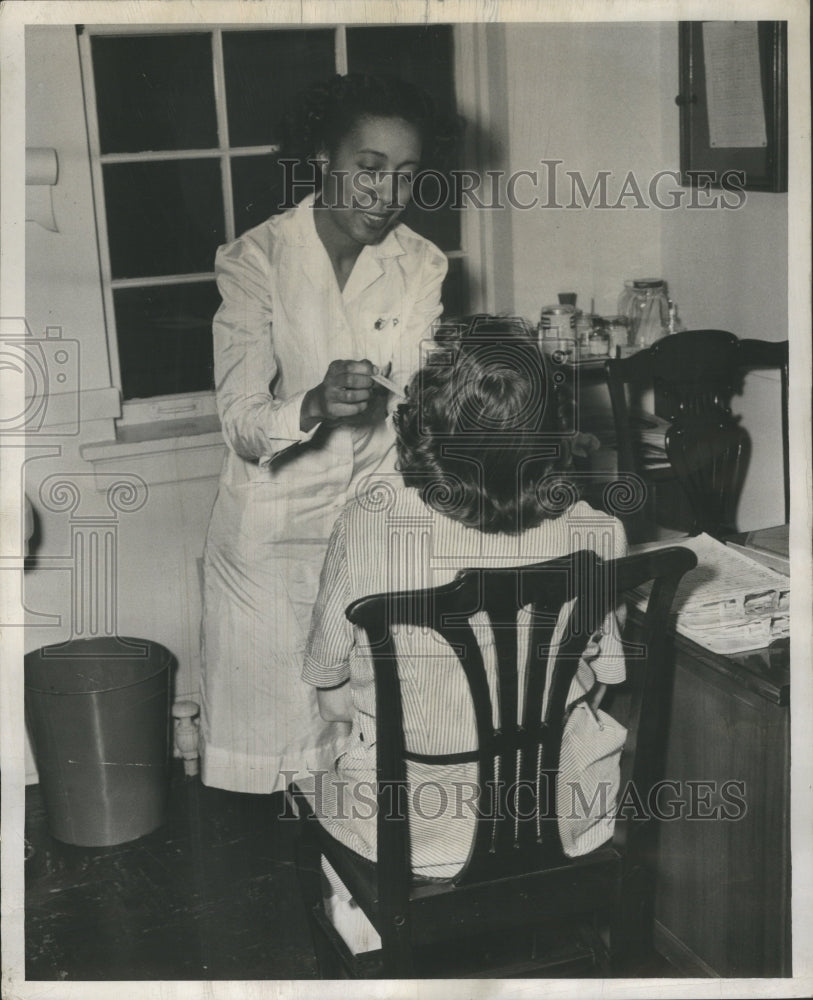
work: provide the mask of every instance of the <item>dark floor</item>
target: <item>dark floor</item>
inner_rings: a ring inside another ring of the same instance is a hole
[[[26,980],[236,980],[315,979],[317,972],[303,906],[300,899],[293,862],[297,822],[281,819],[283,796],[244,795],[207,788],[196,778],[185,778],[179,764],[174,775],[168,820],[159,830],[130,843],[108,848],[83,848],[61,844],[49,835],[39,786],[28,786],[26,802],[26,834],[29,855],[26,865]],[[639,970],[640,977],[671,977],[678,973],[655,953]]]
[[[209,788],[179,772],[174,777],[167,823],[155,832],[130,843],[108,848],[81,848],[60,843],[49,836],[39,786],[28,786],[26,809],[26,836],[32,853],[26,864],[26,978],[44,980],[170,979],[193,980],[315,979],[316,967],[293,864],[296,822],[278,819],[283,797],[237,794]]]

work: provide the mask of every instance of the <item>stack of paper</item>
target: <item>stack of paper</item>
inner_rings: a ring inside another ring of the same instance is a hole
[[[790,573],[788,524],[775,527],[760,529],[750,532],[741,543],[728,540],[726,545],[749,556],[754,560],[788,577]]]
[[[789,579],[705,534],[679,541],[680,546],[692,549],[697,554],[698,566],[683,577],[673,604],[677,630],[703,647],[718,653],[730,654],[766,647],[772,640],[789,635],[789,609],[790,587]],[[637,594],[639,607],[645,607],[647,595],[643,591]],[[640,548],[663,547],[662,543]]]

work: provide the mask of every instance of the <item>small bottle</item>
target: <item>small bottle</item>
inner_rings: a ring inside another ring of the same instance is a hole
[[[617,356],[617,348],[628,346],[628,337],[629,331],[627,317],[619,316],[609,317],[606,321],[606,327],[610,338],[609,349],[610,356],[614,358]]]
[[[684,329],[683,324],[679,317],[677,304],[670,299],[668,301],[668,334],[674,334]]]
[[[590,335],[589,340],[589,355],[593,357],[604,357],[609,354],[610,344],[610,337],[608,332],[601,327],[597,326]]]
[[[592,315],[580,313],[576,316],[575,325],[575,329],[576,341],[580,352],[588,353],[589,342],[594,329],[594,321]]]

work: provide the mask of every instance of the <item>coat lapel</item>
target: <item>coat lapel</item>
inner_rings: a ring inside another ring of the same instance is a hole
[[[342,294],[345,303],[349,303],[357,298],[384,275],[386,267],[392,259],[405,254],[397,235],[397,230],[391,230],[381,243],[364,247],[357,260]]]

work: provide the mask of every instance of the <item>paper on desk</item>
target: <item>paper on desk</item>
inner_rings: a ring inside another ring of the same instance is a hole
[[[790,586],[788,578],[758,563],[705,534],[680,540],[680,546],[689,548],[697,554],[698,566],[683,576],[671,610],[677,617],[677,630],[713,652],[734,653],[764,647],[772,640],[789,634],[789,610]],[[640,606],[645,606],[646,594],[640,592]],[[665,547],[660,544],[641,548]]]
[[[750,539],[746,545],[731,541],[726,542],[726,546],[742,553],[751,559],[780,573],[786,577],[790,576],[790,561],[788,556],[764,550],[751,544]]]
[[[720,22],[703,23],[703,43],[710,144],[711,148],[742,148],[763,147],[767,145],[767,137],[762,90],[757,21]]]

